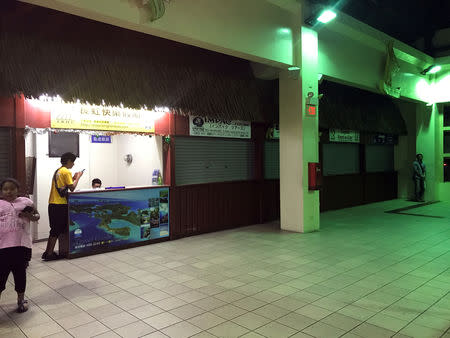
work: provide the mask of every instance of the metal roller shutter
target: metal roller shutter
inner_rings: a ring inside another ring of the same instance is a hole
[[[8,177],[11,176],[11,151],[12,145],[10,131],[8,128],[0,128],[0,178]]]
[[[264,146],[264,179],[279,179],[280,175],[279,147],[279,141],[265,141]]]
[[[175,142],[175,171],[176,185],[183,185],[205,183],[231,181],[250,180],[254,178],[255,160],[255,150],[254,143],[250,140],[192,137],[176,137]]]

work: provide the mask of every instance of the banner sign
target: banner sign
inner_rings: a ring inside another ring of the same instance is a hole
[[[351,143],[359,143],[360,141],[360,134],[358,131],[348,130],[333,129],[329,129],[329,140],[330,142]]]
[[[156,113],[153,111],[132,109],[117,107],[92,105],[76,103],[63,103],[59,104],[52,104],[51,109],[51,128],[94,130],[140,132],[151,133],[155,132],[154,123]]]
[[[129,244],[167,237],[169,236],[169,187],[146,188],[104,191],[96,192],[83,192],[69,194],[69,256],[75,254],[81,254],[97,253],[115,248],[125,247]]]
[[[213,137],[236,138],[240,138],[251,139],[251,123],[247,121],[243,121],[231,120],[229,121],[197,116],[189,116],[190,134],[192,136],[204,136]]]
[[[107,135],[91,135],[91,143],[111,143],[111,136]]]

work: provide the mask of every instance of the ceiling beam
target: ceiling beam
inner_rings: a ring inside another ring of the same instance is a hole
[[[327,29],[333,30],[352,39],[379,51],[385,52],[387,42],[394,40],[394,50],[397,58],[403,61],[416,66],[422,68],[433,63],[433,57],[398,40],[342,12],[339,12],[337,19],[327,25]]]

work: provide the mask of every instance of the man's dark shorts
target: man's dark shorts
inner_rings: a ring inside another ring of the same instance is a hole
[[[50,226],[50,236],[54,237],[58,237],[59,235],[64,233],[68,231],[68,204],[49,204],[48,209],[49,220]]]

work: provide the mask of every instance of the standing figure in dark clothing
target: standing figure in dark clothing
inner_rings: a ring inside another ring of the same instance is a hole
[[[426,167],[424,163],[423,162],[423,155],[421,154],[417,154],[416,159],[413,163],[413,179],[415,186],[415,201],[420,202],[424,202],[425,183],[426,173]]]

